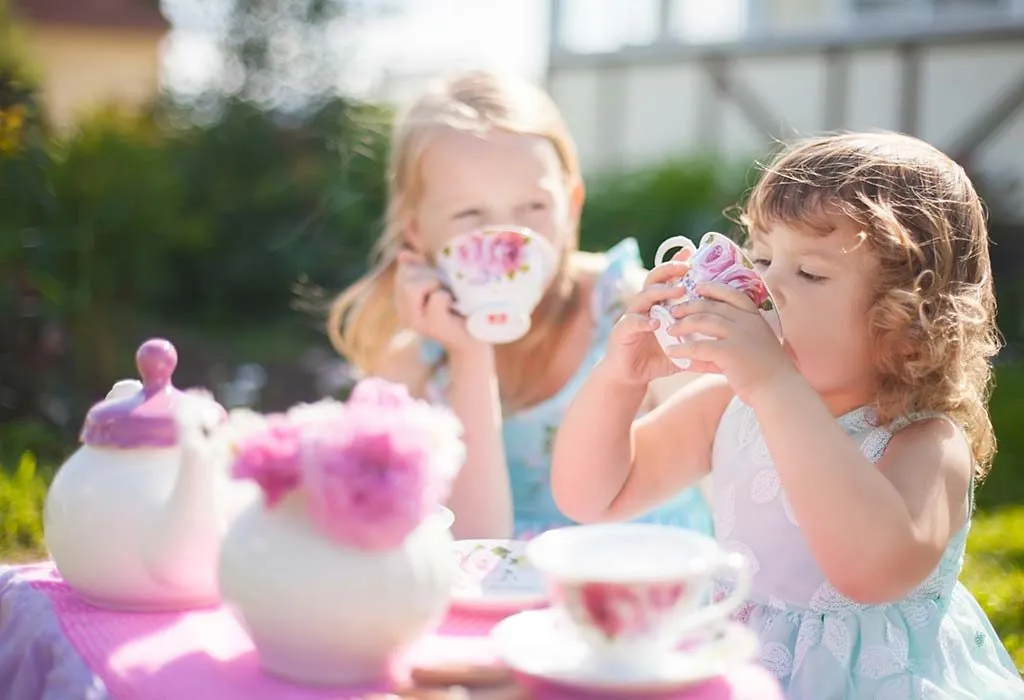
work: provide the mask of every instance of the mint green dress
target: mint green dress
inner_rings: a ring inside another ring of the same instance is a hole
[[[790,700],[1016,700],[1024,698],[1024,683],[982,609],[958,579],[962,567],[969,524],[955,534],[935,571],[904,599],[882,605],[861,605],[843,596],[824,578],[802,536],[752,409],[734,398],[719,425],[713,453],[715,536],[725,547],[746,553],[754,568],[749,602],[735,615],[761,639],[761,663],[778,678]],[[906,418],[888,426],[876,426],[871,408],[860,408],[837,420],[873,464],[881,457],[893,433],[912,421]],[[716,595],[719,599],[731,588],[727,582],[718,582]]]
[[[631,272],[643,269],[638,244],[630,237],[617,244],[607,252],[607,266],[595,285],[592,302],[595,331],[590,348],[575,374],[560,391],[546,401],[504,417],[503,436],[512,493],[516,537],[526,538],[548,529],[573,524],[557,509],[550,486],[551,456],[555,433],[571,401],[589,373],[603,355],[610,331],[624,311],[625,284]],[[691,529],[707,534],[712,533],[712,516],[700,487],[694,487],[677,494],[662,505],[641,517],[637,521],[662,523]],[[447,380],[442,347],[427,341],[422,348],[423,361],[439,366],[428,387],[428,397],[443,402]]]

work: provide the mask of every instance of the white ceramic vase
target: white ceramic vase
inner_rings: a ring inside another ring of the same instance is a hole
[[[271,509],[257,502],[237,519],[222,544],[219,567],[221,597],[235,612],[253,640],[265,672],[297,683],[327,686],[364,686],[388,679],[396,659],[413,642],[440,622],[447,609],[455,572],[450,521],[445,510],[427,518],[396,550],[365,551],[339,544],[317,529],[307,514],[304,492],[293,492]]]

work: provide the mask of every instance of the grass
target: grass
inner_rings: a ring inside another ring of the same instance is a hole
[[[991,410],[1000,445],[996,462],[989,476],[976,492],[977,511],[969,538],[965,564],[961,579],[974,595],[991,620],[1019,669],[1024,670],[1024,473],[1024,432],[1020,428],[1024,420],[1024,364],[999,367]],[[52,465],[40,467],[30,451],[12,461],[7,450],[0,448],[0,454],[8,453],[7,461],[0,470],[0,561],[25,561],[45,556],[42,535],[42,508]],[[10,447],[28,440],[11,434],[6,425],[0,435]],[[54,446],[48,445],[48,452],[52,454]]]

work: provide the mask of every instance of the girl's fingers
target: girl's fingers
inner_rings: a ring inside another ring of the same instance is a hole
[[[661,284],[684,277],[690,270],[689,264],[684,261],[679,261],[674,258],[671,260],[663,263],[653,268],[648,274],[645,280],[644,286],[646,287],[654,284]]]
[[[624,314],[616,324],[619,329],[630,335],[652,332],[657,329],[659,325],[658,321],[645,314],[632,312]]]
[[[719,339],[727,337],[730,331],[731,321],[717,314],[709,313],[691,314],[672,324],[667,331],[670,335],[680,337],[695,334],[699,334]]]
[[[397,262],[401,265],[426,265],[427,263],[426,257],[420,253],[407,248],[402,248],[397,255]]]
[[[431,292],[425,302],[424,313],[424,317],[431,325],[435,327],[439,324],[449,323],[453,319],[454,313],[453,305],[454,301],[452,295],[446,290],[440,288]]]
[[[655,284],[644,288],[633,297],[628,310],[633,313],[647,314],[651,306],[667,301],[679,299],[688,294],[687,290],[680,286],[674,286],[662,284]]]
[[[691,360],[689,371],[711,373],[721,373],[717,360],[721,347],[720,341],[712,339],[695,339],[673,345],[666,350],[667,354],[674,358]]]
[[[757,312],[757,307],[747,294],[730,286],[721,283],[711,282],[706,282],[697,286],[697,290],[698,294],[707,299],[728,304],[733,307],[742,311],[751,312]]]

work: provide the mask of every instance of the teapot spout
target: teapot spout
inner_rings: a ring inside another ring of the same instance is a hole
[[[174,589],[194,593],[196,597],[209,596],[211,604],[217,600],[217,559],[224,527],[219,512],[216,459],[220,456],[216,442],[209,434],[223,415],[223,410],[211,400],[197,397],[184,403],[177,415],[181,460],[175,485],[163,511],[155,516],[145,554],[148,571],[153,578]]]

